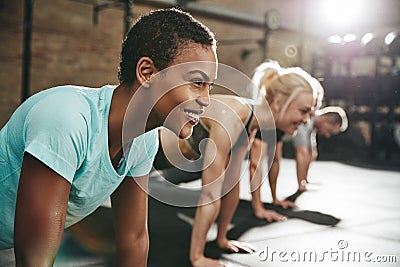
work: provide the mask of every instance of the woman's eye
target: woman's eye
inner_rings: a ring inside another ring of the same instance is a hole
[[[209,90],[213,89],[214,83],[212,82],[207,82],[203,80],[199,79],[192,79],[194,80],[189,81],[193,84],[198,88],[208,88],[208,90]]]
[[[193,79],[191,82],[195,84],[196,86],[201,87],[203,86],[205,82],[203,80],[199,79]]]

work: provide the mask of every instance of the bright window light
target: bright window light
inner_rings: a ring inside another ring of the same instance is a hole
[[[363,8],[365,5],[362,0],[326,0],[323,3],[323,15],[324,19],[333,26],[340,26],[338,27],[348,26],[358,22],[363,12]]]
[[[386,45],[388,45],[392,43],[395,38],[396,38],[397,34],[396,32],[391,32],[387,34],[384,40]]]
[[[338,35],[334,35],[329,37],[328,36],[327,41],[328,43],[339,44],[342,42],[342,37],[341,37]]]
[[[343,41],[346,42],[351,42],[355,40],[357,39],[355,38],[357,38],[355,34],[346,34],[345,36],[344,34]]]
[[[375,36],[371,33],[366,33],[361,39],[361,43],[364,45],[368,44],[374,37]]]

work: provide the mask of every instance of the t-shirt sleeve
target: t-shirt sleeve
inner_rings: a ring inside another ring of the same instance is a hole
[[[127,176],[136,177],[144,176],[150,172],[157,152],[159,144],[158,137],[158,129],[155,129],[140,136],[134,139],[130,148],[128,154],[127,162],[129,170]]]
[[[316,148],[317,146],[317,140],[316,135],[318,134],[314,131],[312,131],[310,139],[311,144],[311,148]]]
[[[296,134],[293,138],[293,143],[295,147],[301,146],[305,146],[310,147],[310,132],[306,126],[307,125],[300,125]]]
[[[76,171],[82,163],[86,151],[87,139],[87,125],[82,106],[83,104],[73,99],[68,99],[58,96],[49,96],[36,105],[27,117],[24,127],[25,145],[25,151],[35,157],[71,183]]]

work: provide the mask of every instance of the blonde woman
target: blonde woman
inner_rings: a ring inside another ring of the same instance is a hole
[[[279,128],[290,134],[294,134],[299,126],[308,121],[316,98],[316,91],[310,75],[298,68],[284,69],[274,62],[268,62],[260,66],[264,74],[259,78],[262,82],[261,91],[266,101],[252,105],[241,97],[222,95],[211,95],[210,104],[205,111],[198,125],[194,127],[192,137],[185,140],[179,140],[169,132],[163,130],[161,137],[161,143],[167,158],[173,161],[168,155],[175,155],[178,148],[187,159],[195,160],[202,156],[203,167],[201,173],[202,187],[195,216],[191,239],[190,259],[193,266],[225,266],[223,262],[205,257],[204,252],[207,233],[218,215],[218,228],[217,243],[219,247],[230,252],[246,252],[250,253],[254,251],[250,245],[227,239],[228,228],[239,201],[239,182],[242,163],[257,130],[262,129],[264,133],[269,132],[263,137],[275,139],[274,123]],[[199,143],[203,140],[208,140],[203,148]]]
[[[277,127],[275,153],[273,157],[269,157],[269,167],[268,176],[272,199],[273,204],[286,208],[291,208],[296,206],[290,199],[278,200],[276,192],[277,182],[280,166],[280,161],[282,153],[283,142],[282,139],[285,132]],[[250,180],[254,181],[253,184],[259,185],[263,175],[262,160],[267,156],[267,149],[273,150],[274,146],[268,145],[268,142],[262,138],[259,131],[258,131],[252,144],[249,155],[250,167],[249,165]],[[264,219],[270,222],[275,221],[283,221],[287,218],[273,210],[265,209],[261,199],[260,187],[259,186],[252,189],[252,205],[254,213],[257,218]],[[317,100],[311,114],[311,119],[305,124],[300,126],[294,136],[294,140],[298,135],[300,130],[304,129],[310,122],[315,114],[315,111],[319,109],[322,104],[324,94],[324,90],[320,82],[313,77],[313,82],[317,89]],[[254,75],[253,81],[261,88],[263,87],[261,78],[265,71],[261,68],[259,68]],[[296,161],[298,169],[306,159],[301,156],[298,156]]]

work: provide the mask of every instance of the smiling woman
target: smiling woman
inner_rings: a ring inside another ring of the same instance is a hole
[[[150,117],[157,117],[164,122],[163,126],[170,129],[177,135],[182,138],[186,138],[190,136],[192,131],[192,127],[198,123],[198,116],[203,112],[205,107],[209,105],[209,91],[212,87],[213,82],[216,78],[217,72],[217,57],[214,49],[205,47],[199,44],[186,44],[182,49],[180,53],[168,68],[155,75],[148,80],[149,87],[163,88],[162,90],[158,90],[153,94],[154,106],[148,106],[151,110]],[[133,131],[124,129],[124,132],[130,133]],[[129,108],[133,108],[136,106],[132,103]],[[125,117],[125,121],[131,119]]]
[[[138,184],[145,185],[158,147],[158,127],[164,125],[181,137],[188,137],[197,121],[197,117],[209,103],[209,88],[215,78],[217,70],[216,41],[209,29],[187,13],[174,9],[153,11],[139,18],[127,35],[122,47],[119,77],[120,84],[116,86],[107,85],[100,88],[90,88],[68,85],[45,90],[27,99],[16,111],[0,133],[0,183],[0,250],[15,247],[16,265],[33,266],[52,266],[64,229],[82,221],[111,196],[115,231],[116,260],[118,265],[129,266],[146,266],[148,250],[147,215],[147,194]],[[128,134],[121,139],[124,126],[137,125]],[[171,112],[175,121],[169,123],[165,120]]]

